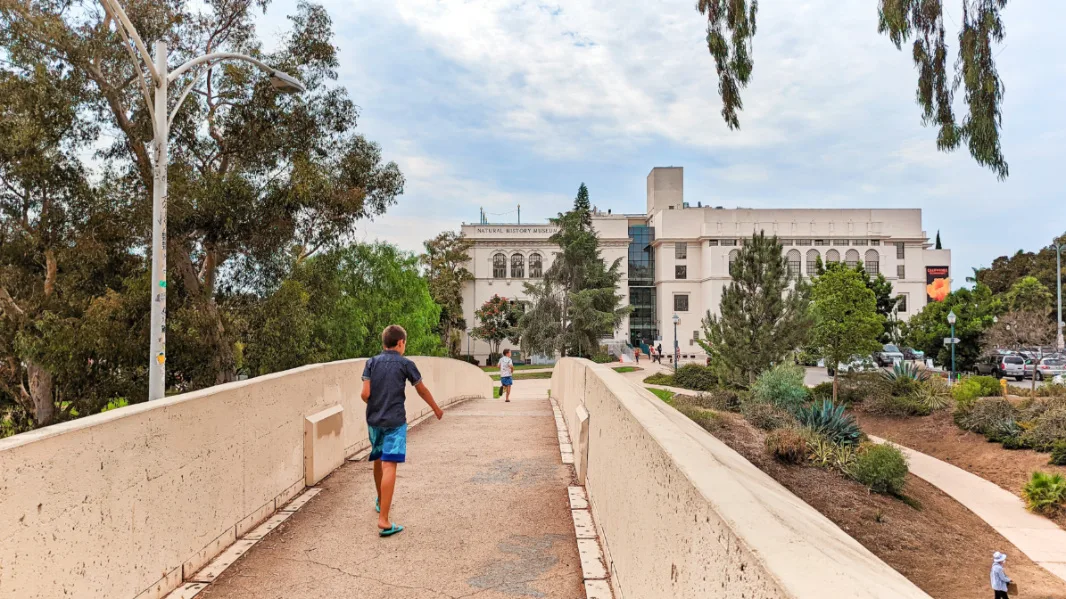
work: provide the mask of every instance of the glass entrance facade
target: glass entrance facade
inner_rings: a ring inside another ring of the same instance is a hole
[[[646,225],[629,225],[630,242],[628,252],[629,298],[633,309],[629,317],[630,335],[630,342],[634,347],[653,343],[658,334],[656,319],[656,297],[653,252],[651,245],[655,238],[655,229]]]

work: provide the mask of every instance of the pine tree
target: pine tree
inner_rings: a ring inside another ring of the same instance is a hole
[[[719,317],[708,312],[702,323],[704,340],[698,340],[711,358],[711,365],[718,370],[719,377],[743,385],[750,384],[760,372],[783,360],[787,353],[804,345],[809,327],[807,287],[803,281],[790,275],[787,261],[777,237],[767,237],[761,231],[745,243],[732,267],[733,282],[726,288],[721,301]]]
[[[526,284],[526,292],[531,304],[519,326],[522,332],[522,345],[525,352],[548,353],[558,351],[566,355],[588,356],[597,353],[600,338],[611,334],[632,307],[621,306],[622,296],[616,291],[620,276],[620,258],[608,267],[601,256],[596,233],[593,229],[588,189],[581,184],[572,210],[550,220],[561,229],[548,239],[560,248],[551,267],[547,270],[542,284]]]
[[[940,234],[939,229],[937,232],[935,243],[935,249],[940,250],[942,249],[942,246]]]

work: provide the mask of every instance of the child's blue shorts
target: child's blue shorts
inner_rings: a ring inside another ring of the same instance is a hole
[[[501,380],[501,386],[504,387],[508,387],[513,385],[513,379],[510,375],[506,377],[501,377],[500,382]]]
[[[401,463],[405,462],[407,437],[407,423],[398,427],[388,428],[368,426],[371,449],[368,461],[380,461]]]

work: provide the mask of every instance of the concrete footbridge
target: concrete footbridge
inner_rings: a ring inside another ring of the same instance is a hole
[[[765,598],[923,598],[926,594],[801,500],[687,418],[608,367],[569,357],[557,363],[550,380],[519,381],[509,403],[493,398],[491,377],[472,364],[441,358],[413,358],[446,415],[438,422],[412,390],[406,402],[410,428],[407,462],[400,466],[392,517],[407,530],[389,539],[377,536],[374,485],[360,388],[364,359],[315,365],[123,408],[0,440],[0,599],[360,598],[477,599],[525,597],[646,599],[724,597]]]

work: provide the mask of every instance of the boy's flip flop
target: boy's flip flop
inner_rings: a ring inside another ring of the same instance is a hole
[[[375,502],[375,508],[377,513],[380,513],[380,498],[377,498]]]
[[[379,537],[388,537],[396,534],[403,531],[404,527],[401,525],[393,524],[387,529],[379,529]]]

